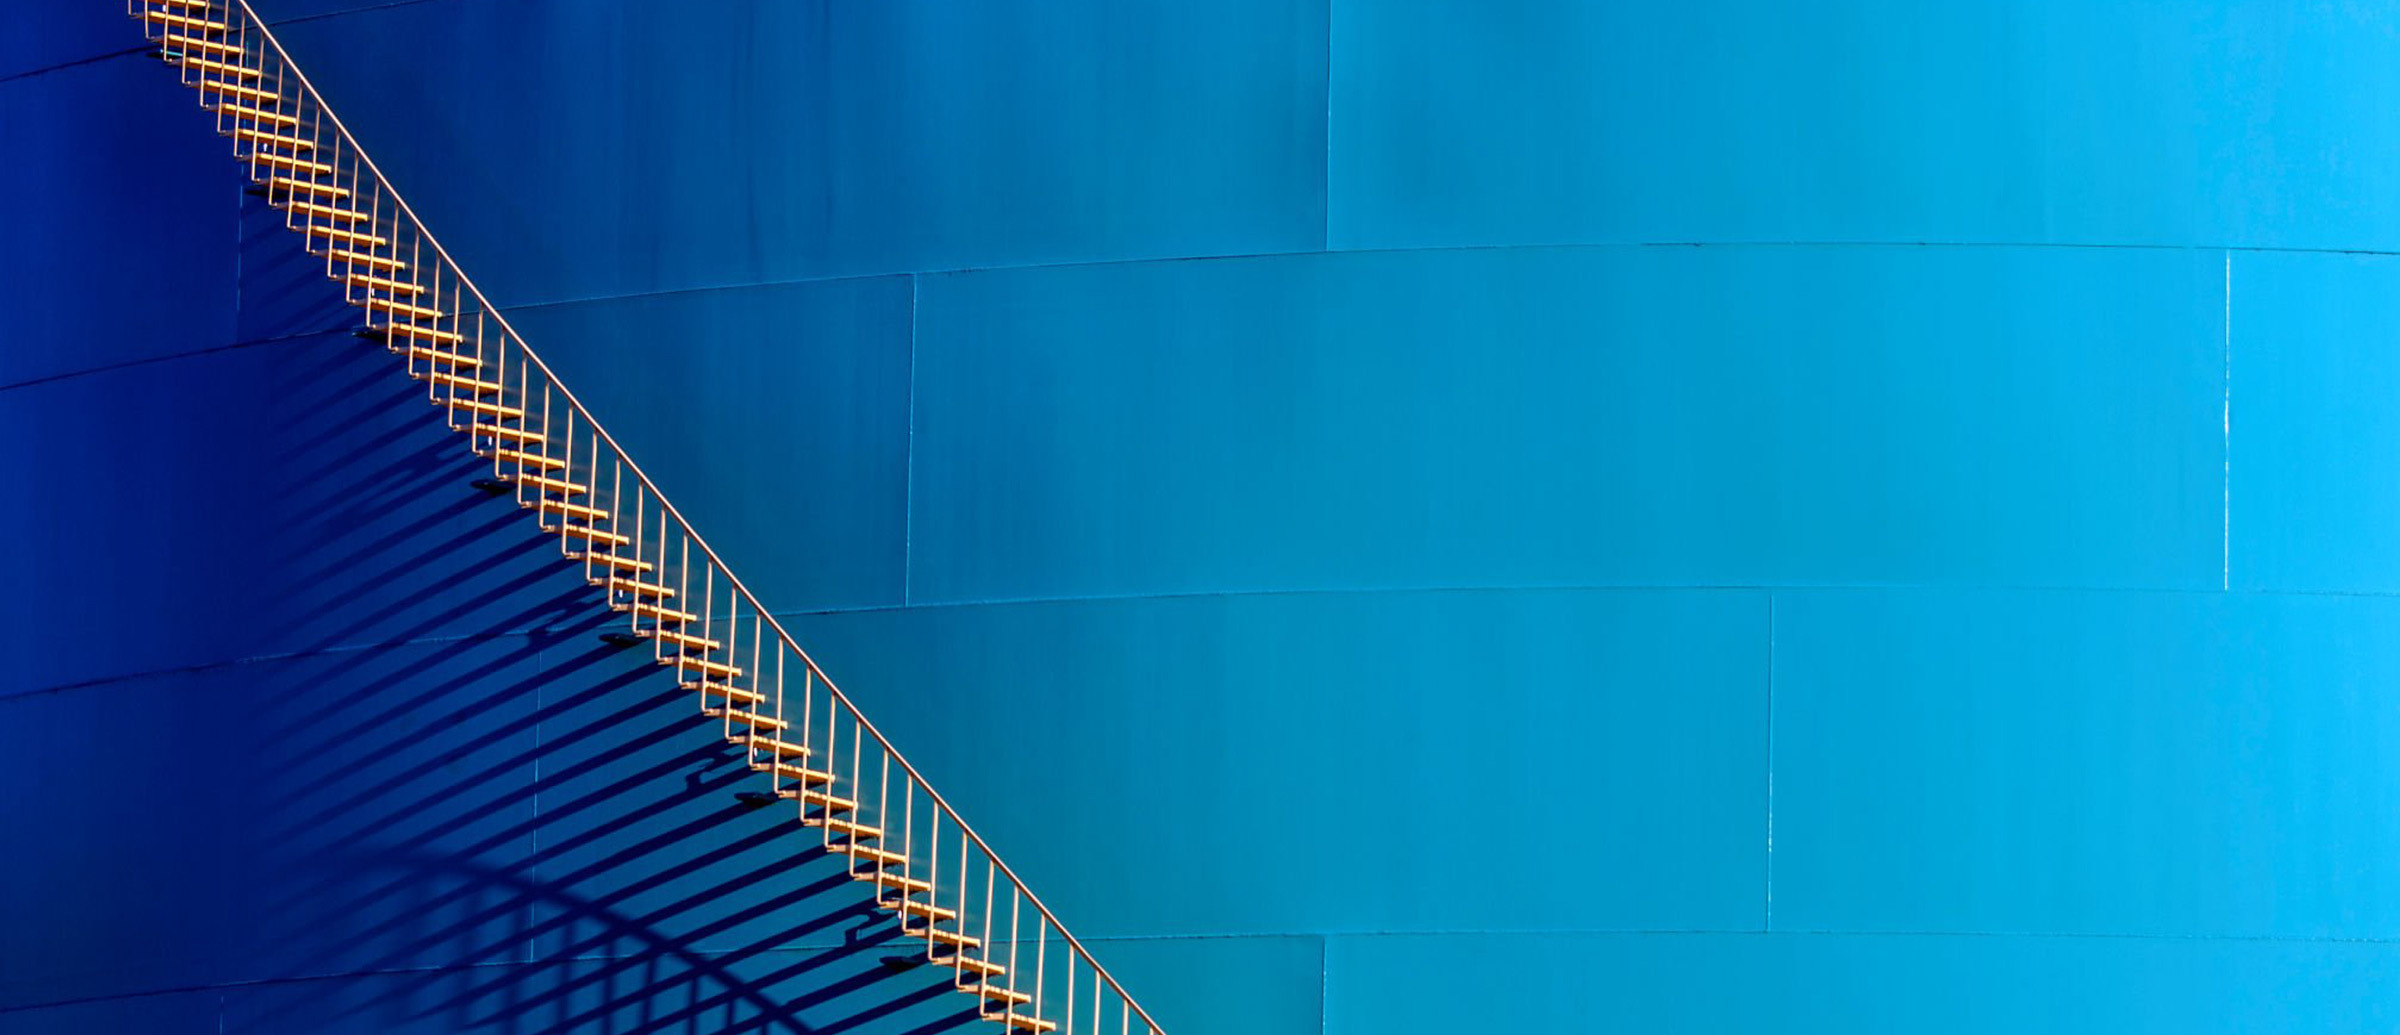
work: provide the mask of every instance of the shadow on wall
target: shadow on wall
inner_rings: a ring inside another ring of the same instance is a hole
[[[0,1031],[93,1030],[57,1009],[183,988],[218,993],[222,1032],[934,1032],[978,1025],[974,1002],[919,956],[791,803],[737,799],[767,786],[648,649],[601,641],[618,619],[529,513],[472,486],[488,473],[385,350],[351,336],[335,290],[289,238],[246,247],[244,324],[260,343],[0,391],[0,433],[42,428],[44,440],[129,445],[113,463],[58,462],[31,473],[51,490],[0,512],[58,545],[34,581],[111,603],[106,610],[6,614],[69,657],[0,692],[0,786],[57,790],[0,797],[0,828],[31,835],[0,866],[0,912],[24,921],[0,946]],[[156,798],[163,782],[171,805],[131,817],[121,803]],[[244,233],[274,218],[254,203]]]

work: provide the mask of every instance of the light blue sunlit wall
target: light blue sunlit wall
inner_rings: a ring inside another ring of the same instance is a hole
[[[257,0],[307,73],[461,262],[870,713],[1177,1035],[1657,1031],[2321,1032],[2400,1028],[2400,129],[2400,14],[2368,5],[1482,0],[667,2]],[[735,804],[736,775],[668,679],[598,642],[588,592],[467,463],[227,160],[225,144],[110,4],[35,0],[0,40],[0,533],[10,545],[0,678],[0,1033],[957,1031],[957,998],[879,963],[878,921],[791,827]]]

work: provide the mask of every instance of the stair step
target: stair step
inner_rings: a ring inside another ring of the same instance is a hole
[[[928,951],[926,960],[934,966],[988,975],[1004,975],[1008,969],[1003,965],[958,954],[947,958]],[[910,929],[903,927],[903,936],[923,938],[928,936],[926,931]],[[936,935],[951,933],[936,930],[932,933]]]
[[[876,840],[882,838],[883,832],[880,828],[863,825],[840,819],[823,816],[803,816],[804,824],[814,826],[824,826],[833,831],[845,834],[855,840]]]
[[[556,531],[570,537],[605,542],[620,546],[630,544],[630,539],[624,536],[590,527],[576,525],[563,522],[554,529],[545,529],[551,531]]]
[[[371,247],[387,246],[391,242],[386,238],[369,232],[352,230],[323,224],[309,223],[300,228],[305,234],[354,242],[364,243]]]
[[[459,398],[451,398],[442,401],[446,406],[455,410],[461,409],[511,420],[524,418],[523,409],[473,399]]]
[[[698,649],[704,651],[713,651],[721,648],[722,644],[715,640],[670,630],[650,630],[648,634],[654,636],[661,641],[689,649]]]
[[[457,344],[464,343],[465,339],[463,334],[413,324],[393,323],[374,327],[373,329],[412,338],[420,338]]]
[[[764,751],[777,757],[795,757],[804,758],[811,754],[810,749],[805,746],[767,737],[753,735],[746,737],[737,734],[732,739],[745,744],[750,751]],[[738,717],[741,713],[728,713]]]
[[[226,114],[254,121],[296,127],[300,124],[297,116],[272,111],[232,102],[226,102],[215,105],[215,110],[222,114]]]
[[[274,92],[250,86],[214,80],[202,80],[193,85],[204,93],[214,93],[251,98],[262,101],[273,101],[279,99]],[[201,59],[186,58],[183,63],[187,66],[197,67]],[[238,66],[223,66],[230,69]],[[248,73],[254,78],[257,73]]]
[[[615,592],[624,592],[650,595],[665,598],[672,598],[677,594],[673,588],[659,584],[621,578],[611,576],[606,583],[608,590]]]
[[[285,148],[294,152],[315,150],[317,146],[313,141],[300,137],[281,134],[248,126],[235,126],[230,133],[237,138],[250,140],[257,144],[263,144]]]
[[[647,572],[655,569],[652,563],[610,553],[583,553],[569,555],[571,559],[579,559],[612,568],[641,572]],[[712,643],[709,649],[715,649]],[[500,450],[505,453],[510,451]]]
[[[562,470],[567,467],[566,461],[537,453],[503,448],[495,450],[495,457],[502,461],[549,470]]]
[[[437,309],[388,298],[370,297],[359,303],[368,309],[433,319],[441,319],[449,315]]]
[[[265,151],[255,151],[245,157],[252,162],[306,170],[320,174],[329,174],[334,170],[328,164]]]
[[[293,192],[305,191],[335,198],[345,198],[350,196],[350,191],[337,185],[323,184],[281,176],[271,176],[268,182],[270,189],[280,187]]]
[[[336,248],[329,251],[329,256],[336,260],[356,265],[364,265],[395,271],[407,268],[407,263],[395,258],[389,258],[364,252]]]
[[[878,872],[874,870],[857,870],[852,873],[853,880],[873,882],[883,886],[897,889],[907,893],[931,893],[934,887],[930,882],[906,876],[902,874],[888,871]]]
[[[831,812],[855,811],[858,804],[854,801],[812,789],[787,787],[779,790],[779,796],[789,799],[797,799],[804,804],[820,806]]]
[[[965,949],[978,949],[982,947],[982,940],[966,934],[934,927],[912,930],[903,925],[903,931],[909,936],[923,938],[929,941]],[[965,959],[964,963],[970,969],[992,968],[988,973],[1005,973],[1005,968],[979,960]],[[933,957],[929,952],[929,958],[938,965],[957,966],[956,960]]]
[[[878,907],[897,912],[904,916],[917,916],[928,917],[937,922],[954,919],[959,915],[956,910],[911,899],[886,900],[879,898],[877,902]],[[828,823],[840,821],[827,820]]]
[[[727,678],[738,678],[744,672],[735,666],[688,654],[675,654],[659,660],[662,665],[673,665],[683,669],[695,671]]]
[[[193,68],[251,79],[259,78],[263,72],[240,65],[187,55],[179,55],[178,60],[185,67]],[[256,97],[260,99],[272,99],[277,96],[272,92],[230,83],[203,81],[193,85],[204,91],[212,91]]]
[[[287,204],[288,210],[306,215],[322,216],[354,223],[369,220],[366,215],[347,208],[325,205],[313,202],[295,200]]]
[[[1012,1028],[1041,1034],[1054,1031],[1059,1027],[1058,1023],[1029,1015],[1018,1014],[1012,1011],[1004,1014],[984,1015],[986,1019],[1002,1021]]]
[[[843,841],[835,841],[827,846],[829,851],[851,856],[860,860],[880,860],[891,866],[904,866],[908,864],[907,858],[901,853],[889,851],[865,845],[854,844]]]
[[[585,518],[596,522],[613,520],[613,513],[607,509],[545,497],[536,501],[536,509],[543,512],[561,513]]]
[[[723,715],[730,721],[744,724],[756,729],[772,731],[781,731],[789,728],[789,723],[779,718],[742,710],[727,710]],[[737,733],[732,739],[739,740],[744,739]],[[808,752],[804,747],[800,753],[804,755]]]
[[[831,783],[836,779],[832,773],[809,769],[803,766],[780,762],[767,762],[763,763],[752,763],[752,768],[765,772],[771,772],[784,778],[801,781],[805,783]]]
[[[697,621],[700,615],[664,606],[653,602],[637,600],[619,606],[619,609],[629,610],[636,615],[644,615],[663,620],[669,620],[685,623]],[[739,675],[738,671],[729,674]]]
[[[724,696],[729,700],[755,706],[765,702],[766,698],[764,694],[729,684],[704,681],[685,685],[689,688],[696,689],[704,695]]]
[[[147,20],[172,25],[197,27],[209,31],[223,32],[227,30],[227,25],[216,21],[159,11],[144,12]]]
[[[160,36],[161,43],[170,47],[191,47],[226,54],[239,55],[244,53],[243,48],[237,45],[167,31]]]
[[[413,296],[422,292],[422,288],[414,283],[362,273],[348,273],[346,280],[352,286],[384,291],[392,294]]]
[[[473,423],[463,429],[474,435],[497,438],[506,438],[520,441],[540,443],[545,441],[545,437],[539,433],[496,425]]]
[[[503,391],[504,386],[499,383],[478,380],[469,376],[438,371],[428,371],[420,373],[413,373],[412,377],[436,384],[475,391],[479,393],[497,394]],[[575,491],[581,491],[581,487],[577,486]]]
[[[481,360],[474,357],[420,346],[410,346],[407,351],[407,358],[411,360],[423,359],[429,362],[446,364],[454,368],[464,367],[473,368],[481,366]]]
[[[979,995],[983,998],[1018,1005],[1028,1005],[1034,1000],[1031,994],[979,981],[974,983],[956,986],[959,991]]]
[[[508,480],[534,487],[543,491],[559,492],[570,495],[581,494],[587,492],[586,486],[571,481],[537,474],[512,474],[504,477]]]

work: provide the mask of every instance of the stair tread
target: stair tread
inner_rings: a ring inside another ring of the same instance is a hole
[[[255,79],[261,77],[262,72],[241,65],[188,55],[181,55],[176,58],[185,67]],[[205,91],[211,90],[265,98],[275,97],[273,93],[237,84],[203,81],[194,85]]]
[[[330,165],[306,159],[263,151],[254,151],[246,157],[251,162],[285,166],[329,175],[333,170]]]
[[[764,751],[779,757],[789,757],[806,758],[813,752],[805,746],[770,737],[753,734],[746,736],[737,735],[735,739],[754,751]]]
[[[144,13],[147,20],[176,25],[185,25],[213,31],[225,31],[229,28],[225,23],[162,11],[149,11]]]
[[[729,678],[737,678],[744,674],[742,669],[728,664],[692,655],[679,653],[659,659],[662,665],[670,665]]]
[[[233,102],[223,102],[214,106],[214,110],[222,114],[227,114],[256,121],[296,127],[300,123],[297,116],[267,110]]]
[[[1000,964],[973,958],[960,953],[945,958],[928,950],[927,959],[934,966],[983,974],[1004,975],[1008,969]],[[926,931],[903,929],[905,936],[922,938],[927,937]]]
[[[803,816],[803,822],[808,825],[820,825],[846,834],[855,839],[879,840],[883,835],[881,828],[825,816]]]
[[[652,635],[663,641],[685,648],[695,648],[707,651],[721,649],[722,645],[719,641],[700,636],[678,632],[671,630],[658,629],[644,631],[648,635]],[[763,696],[759,696],[758,700],[764,700]]]
[[[1030,1004],[1033,1000],[1032,994],[1014,990],[986,981],[978,981],[973,983],[956,986],[959,991],[978,995],[982,998],[1020,1005]]]
[[[353,230],[323,224],[309,223],[300,228],[305,233],[318,236],[365,243],[372,247],[380,247],[390,244],[389,239],[369,232]]]
[[[287,210],[310,215],[318,215],[341,219],[352,223],[369,220],[367,215],[344,207],[320,204],[315,202],[294,200],[286,204]]]
[[[594,528],[563,522],[554,530],[566,535],[591,540],[606,542],[620,546],[630,544],[630,539],[621,535]]]
[[[384,297],[369,297],[356,303],[370,309],[431,319],[445,318],[451,315],[434,308]]]
[[[427,371],[410,376],[437,384],[469,389],[482,393],[498,394],[504,390],[504,386],[498,383],[479,380],[470,376],[438,371]],[[576,491],[581,491],[579,485]]]
[[[348,198],[351,192],[346,188],[330,184],[320,184],[315,182],[280,176],[271,176],[268,182],[269,188],[282,187],[288,190],[298,191],[302,190],[337,198]]]
[[[564,469],[567,465],[564,460],[549,457],[542,454],[499,447],[493,455],[502,461],[546,469]]]
[[[478,423],[472,423],[463,428],[471,434],[497,438],[507,438],[519,441],[540,443],[547,440],[541,433],[516,428]]]
[[[586,560],[593,563],[615,568],[640,572],[647,572],[654,569],[654,565],[650,562],[610,553],[586,552],[569,556],[573,559]]]
[[[954,909],[909,899],[886,900],[879,897],[876,904],[881,908],[907,915],[928,917],[937,922],[958,918],[958,912]]]
[[[203,93],[214,93],[253,98],[262,101],[270,101],[280,99],[274,92],[252,86],[218,80],[202,80],[192,84]],[[258,75],[236,66],[225,65],[220,67],[228,71],[243,73],[253,79]],[[186,58],[181,60],[185,67],[198,67],[203,63],[201,59]],[[219,64],[212,61],[206,64]]]
[[[244,49],[238,45],[170,32],[161,34],[160,43],[172,47],[195,47],[220,53],[231,54],[244,54]]]
[[[452,409],[464,409],[505,419],[521,419],[525,412],[519,408],[474,399],[454,397],[442,400],[443,404]]]
[[[612,591],[647,594],[667,598],[673,598],[677,593],[673,588],[658,584],[611,576],[606,583],[608,589]]]
[[[851,799],[842,798],[826,792],[804,787],[787,787],[778,789],[778,795],[784,798],[798,800],[805,804],[818,805],[830,811],[855,811],[858,803]]]
[[[570,495],[582,494],[588,491],[586,487],[570,480],[551,477],[533,473],[515,474],[502,475],[503,480],[530,486],[545,491],[558,492]]]
[[[314,151],[317,146],[315,142],[298,136],[281,134],[272,131],[249,126],[235,126],[231,132],[237,138],[246,139],[259,143],[282,147],[295,151]]]
[[[1018,1014],[1012,1011],[1001,1015],[986,1015],[986,1019],[999,1020],[1014,1028],[1039,1033],[1045,1033],[1056,1030],[1058,1026],[1057,1022],[1046,1020],[1035,1016]]]
[[[352,285],[399,294],[414,295],[422,292],[422,288],[411,282],[375,276],[371,274],[353,272],[346,275],[347,282]]]
[[[449,342],[455,344],[463,343],[465,339],[464,334],[414,324],[392,323],[378,326],[374,328],[388,333],[395,333],[407,337]]]
[[[668,607],[648,600],[636,600],[618,606],[635,614],[682,623],[696,622],[700,618],[698,614]],[[728,675],[740,675],[739,670],[728,670]]]
[[[765,702],[765,695],[760,693],[724,683],[703,682],[690,686],[704,694],[713,694],[726,697],[730,700],[753,704]]]
[[[828,846],[829,851],[852,856],[860,860],[879,859],[888,865],[905,866],[909,862],[903,854],[869,846],[842,842],[836,842]]]
[[[854,880],[871,882],[913,893],[930,893],[934,888],[930,882],[887,870],[879,871],[869,869],[853,871],[852,876]]]
[[[783,762],[762,762],[752,763],[753,768],[791,779],[812,783],[832,783],[836,778],[833,774]]]
[[[329,251],[329,256],[337,260],[357,265],[369,265],[387,269],[396,270],[408,268],[406,262],[369,253],[337,248]]]
[[[735,709],[726,711],[725,716],[729,721],[738,722],[755,729],[777,731],[788,729],[790,724],[782,719],[749,711]],[[806,749],[802,749],[802,755],[807,754]]]
[[[947,930],[935,926],[910,932],[912,936],[926,939],[930,942],[936,942],[966,949],[979,949],[983,944],[980,939],[966,934]],[[972,963],[981,961],[968,961]]]
[[[604,508],[544,497],[536,501],[536,509],[548,512],[557,512],[582,517],[596,522],[613,520],[612,512]]]

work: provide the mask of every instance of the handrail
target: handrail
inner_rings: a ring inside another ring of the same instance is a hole
[[[474,301],[477,320],[489,319],[524,360],[539,371],[545,393],[554,391],[569,410],[568,420],[581,419],[597,443],[605,443],[611,460],[634,476],[637,503],[645,497],[656,500],[663,519],[671,519],[687,545],[696,545],[706,563],[704,574],[710,580],[721,574],[733,598],[730,620],[736,628],[743,617],[739,612],[741,603],[749,604],[752,621],[772,630],[780,647],[798,658],[804,669],[804,678],[823,683],[830,700],[838,703],[855,724],[855,729],[871,737],[887,762],[897,762],[910,786],[906,788],[912,795],[919,787],[938,811],[932,831],[935,874],[939,875],[939,818],[945,816],[956,826],[960,836],[971,842],[988,864],[987,874],[995,871],[1006,878],[1013,891],[1047,923],[1047,931],[1055,931],[1073,953],[1086,963],[1100,982],[1113,992],[1125,1010],[1127,1027],[1136,1015],[1153,1035],[1164,1031],[1075,936],[1068,932],[1055,914],[950,804],[834,682],[712,548],[641,467],[574,394],[466,274],[419,217],[330,106],[248,0],[225,0],[243,17],[242,32],[254,32],[276,61],[278,78],[287,73],[343,143],[356,163],[371,176],[378,191],[378,200],[388,196],[394,207],[396,216],[406,221],[407,228],[431,251],[439,264]],[[162,3],[158,0],[130,0],[137,17],[153,20],[150,11],[190,10],[186,7]],[[1072,1025],[1076,980],[1070,962],[1067,979],[1068,1019]],[[992,917],[990,890],[987,886],[985,916],[987,933]],[[642,520],[637,516],[634,545],[638,562]],[[829,733],[838,752],[839,728],[830,726],[833,716],[828,715]],[[1013,930],[1017,915],[1011,906],[1012,971],[1014,946],[1019,940]],[[888,769],[884,784],[886,804],[881,810],[881,818],[888,822]],[[965,873],[961,872],[961,915],[966,911]],[[1099,986],[1094,985],[1093,1020],[1098,1022]],[[861,758],[853,745],[853,784],[857,783],[856,771]],[[1007,1019],[1013,1023],[1016,1019],[1013,1003],[1005,1007]],[[520,395],[530,404],[530,384],[520,387]],[[781,673],[779,660],[777,708],[781,709]],[[666,543],[662,534],[660,545],[662,567],[665,563]],[[903,909],[900,914],[904,929],[910,914]],[[704,589],[713,610],[714,591]],[[617,492],[611,502],[622,503],[623,492]],[[687,561],[682,570],[687,581],[691,569]],[[570,430],[569,458],[572,463],[572,434]],[[933,933],[933,924],[928,923],[927,936]],[[1037,991],[1042,979],[1036,974]],[[640,610],[635,611],[638,628]],[[463,318],[464,312],[450,315]],[[1004,1015],[985,1015],[997,1019]],[[961,855],[962,870],[966,857]],[[877,863],[880,877],[882,863]],[[1016,991],[1012,980],[1010,992]],[[547,401],[545,394],[545,422]]]

